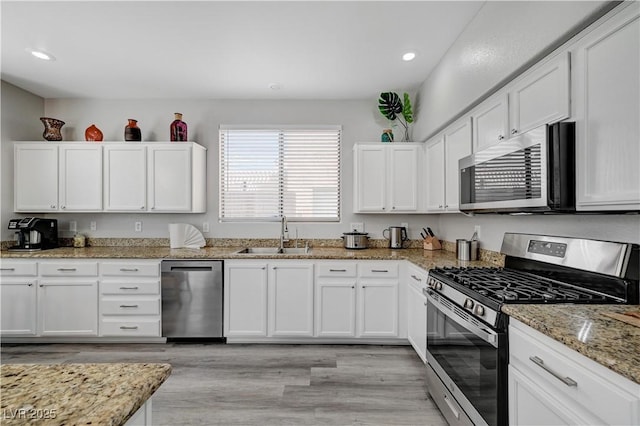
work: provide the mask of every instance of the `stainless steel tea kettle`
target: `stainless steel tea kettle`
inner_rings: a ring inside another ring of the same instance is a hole
[[[405,227],[398,227],[392,226],[387,229],[383,230],[383,237],[389,240],[389,248],[394,249],[399,249],[403,248],[403,242],[408,240],[407,231]],[[385,234],[388,232],[388,235]]]

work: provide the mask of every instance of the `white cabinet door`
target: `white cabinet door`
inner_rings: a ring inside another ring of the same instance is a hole
[[[0,282],[0,335],[22,335],[27,336],[36,334],[36,280],[19,280],[21,281],[3,278]]]
[[[59,207],[61,211],[101,211],[103,198],[102,193],[103,186],[102,181],[102,146],[96,144],[75,143],[71,144],[63,144],[59,146]]]
[[[445,200],[445,186],[444,182],[445,176],[445,145],[443,135],[431,143],[426,148],[427,179],[426,208],[427,212],[434,212],[439,213],[444,210]]]
[[[98,280],[86,280],[68,279],[64,281],[49,281],[41,280],[38,285],[39,334],[46,336],[98,336]]]
[[[58,146],[54,144],[39,143],[14,144],[14,212],[39,212],[56,211],[58,207]]]
[[[445,211],[450,212],[459,212],[459,160],[462,158],[471,154],[471,122],[469,118],[466,118],[449,127],[444,134],[445,148],[444,161],[445,165],[444,182],[445,191],[444,204]]]
[[[224,328],[226,337],[242,336],[261,337],[267,336],[267,263],[262,263],[225,261],[224,314]]]
[[[358,337],[398,337],[398,284],[397,280],[361,280],[358,287]]]
[[[148,146],[148,179],[147,203],[149,210],[159,212],[178,212],[191,210],[192,180],[192,149],[190,144],[186,145],[176,144]]]
[[[355,166],[354,185],[356,212],[384,212],[386,207],[386,154],[385,147],[381,145],[358,145],[355,151]]]
[[[576,204],[578,210],[640,210],[640,168],[637,163],[640,158],[640,80],[640,8],[637,2],[632,2],[627,8],[585,37],[575,52],[574,95],[576,120],[577,182]]]
[[[104,210],[109,211],[146,211],[146,146],[125,145],[108,145],[104,147]]]
[[[426,362],[426,323],[427,313],[426,298],[419,288],[409,283],[408,287],[407,302],[408,318],[407,337],[412,346],[423,362]],[[423,282],[426,283],[426,278]]]
[[[517,82],[509,91],[509,115],[510,137],[527,131],[542,125],[556,122],[569,117],[570,113],[570,98],[569,53],[567,52],[532,72]]]
[[[355,337],[356,331],[355,325],[356,321],[356,279],[345,279],[339,280],[319,280],[316,285],[315,308],[315,324],[317,337]]]
[[[268,299],[268,313],[269,335],[293,337],[298,336],[313,336],[314,331],[313,322],[314,288],[313,265],[301,262],[293,262],[279,263],[275,262],[270,264]]]
[[[473,148],[474,152],[495,144],[508,137],[508,101],[507,94],[503,93],[483,103],[482,106],[471,114],[473,125]]]
[[[419,197],[418,199],[419,173],[420,147],[414,145],[408,146],[401,146],[388,146],[389,163],[388,184],[389,204],[388,208],[393,212],[414,212],[418,209]]]

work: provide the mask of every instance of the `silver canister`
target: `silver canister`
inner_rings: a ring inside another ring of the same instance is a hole
[[[458,260],[462,260],[469,261],[477,260],[478,256],[478,241],[476,240],[456,239],[456,256]]]

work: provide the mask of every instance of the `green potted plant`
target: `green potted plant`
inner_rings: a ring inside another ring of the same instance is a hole
[[[412,108],[409,96],[405,91],[402,101],[396,92],[382,92],[378,101],[378,108],[383,116],[392,122],[397,120],[404,127],[404,132],[402,140],[404,142],[409,141],[409,124],[413,123],[413,117]]]

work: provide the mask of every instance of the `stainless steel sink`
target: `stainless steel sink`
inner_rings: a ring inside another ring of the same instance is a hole
[[[247,247],[242,249],[235,252],[234,254],[264,254],[269,255],[278,254],[282,255],[291,254],[308,254],[310,251],[310,249],[306,247],[298,248],[285,248],[281,249],[277,247]]]

